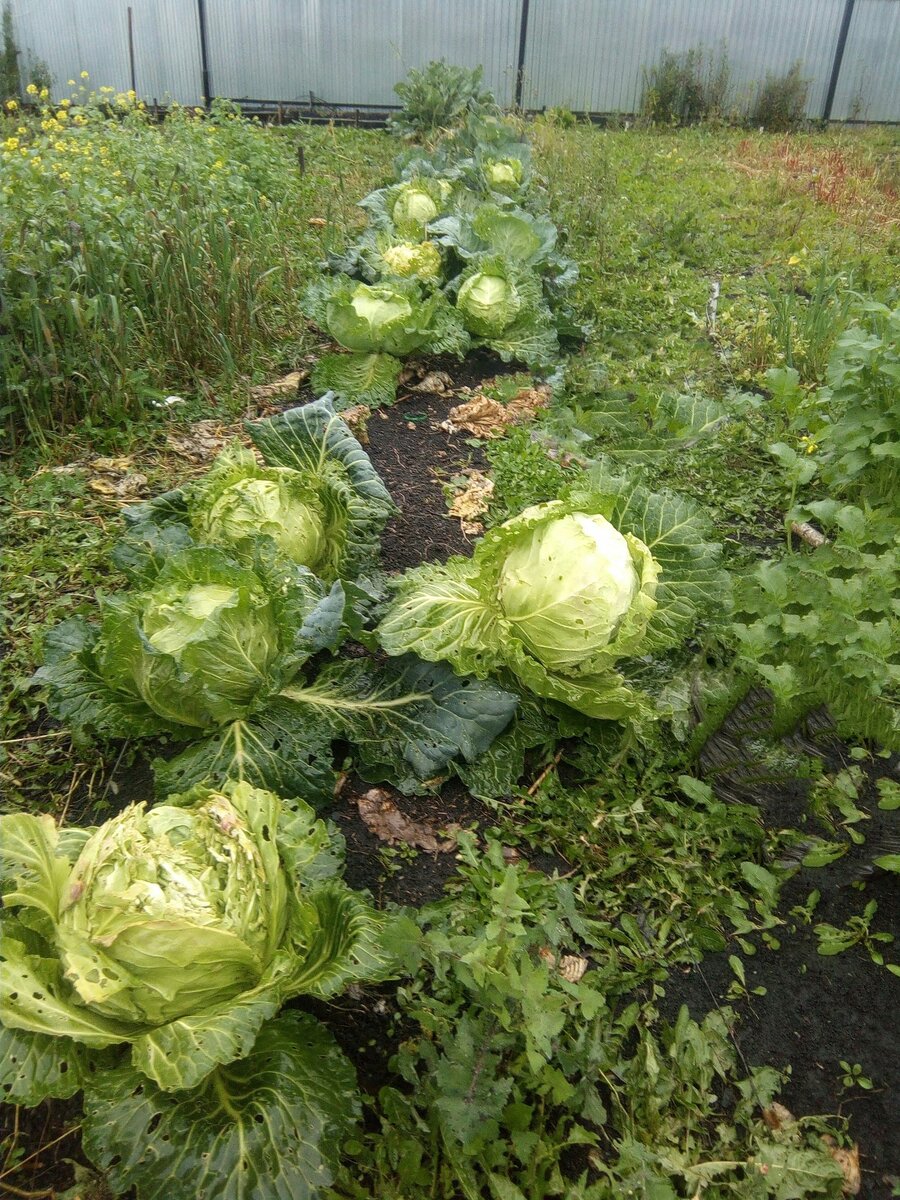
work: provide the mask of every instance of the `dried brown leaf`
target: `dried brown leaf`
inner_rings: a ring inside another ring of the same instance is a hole
[[[858,1195],[861,1189],[861,1172],[859,1162],[859,1147],[856,1143],[849,1148],[838,1147],[832,1137],[825,1135],[822,1139],[832,1158],[841,1169],[844,1179],[842,1186],[842,1194],[848,1196]]]
[[[131,468],[134,460],[130,457],[99,457],[92,460],[90,465],[92,470],[106,474],[121,475],[127,473]]]
[[[479,437],[493,438],[502,436],[508,427],[533,420],[537,412],[549,403],[551,393],[547,384],[532,388],[522,388],[507,404],[483,395],[476,395],[473,399],[451,409],[448,418],[443,427],[453,431],[463,429]]]
[[[91,490],[110,499],[120,499],[130,500],[144,493],[148,484],[147,476],[139,473],[131,473],[116,478],[100,476],[89,481],[88,485]]]
[[[445,395],[454,391],[453,379],[444,371],[432,371],[423,376],[418,383],[410,386],[410,390]]]
[[[225,445],[232,441],[239,433],[238,428],[225,426],[219,420],[210,419],[197,422],[191,426],[189,432],[183,434],[167,433],[167,445],[170,450],[197,463],[205,463],[218,455]]]
[[[328,223],[325,218],[317,217],[308,218],[308,225],[315,228],[321,228],[326,227]]]
[[[494,489],[494,483],[480,471],[473,469],[467,472],[468,481],[464,489],[455,495],[449,509],[449,515],[460,520],[462,532],[469,534],[477,534],[483,532],[483,524],[476,519],[488,510],[490,498]]]
[[[583,977],[589,965],[589,959],[579,955],[563,955],[558,958],[549,947],[541,947],[538,952],[539,956],[552,969],[569,982],[579,982]]]
[[[452,836],[439,837],[434,827],[426,823],[413,820],[397,808],[387,790],[375,788],[358,797],[357,802],[360,816],[366,826],[375,836],[391,845],[403,843],[434,853],[447,853],[456,849],[457,844],[452,825],[446,832]]]
[[[360,443],[364,445],[369,442],[367,427],[367,423],[372,414],[372,410],[366,405],[360,404],[341,411],[340,415]]]
[[[776,1101],[762,1110],[763,1119],[766,1125],[774,1131],[788,1127],[796,1122],[792,1113],[782,1104]]]
[[[249,394],[253,401],[262,401],[273,397],[297,392],[298,388],[309,377],[309,371],[303,370],[292,372],[278,379],[267,384],[252,387]]]

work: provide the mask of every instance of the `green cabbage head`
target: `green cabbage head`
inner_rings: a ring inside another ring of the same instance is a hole
[[[647,547],[631,534],[621,534],[604,516],[573,512],[527,530],[521,537],[514,539],[499,571],[498,594],[500,608],[525,646],[549,670],[567,670],[597,656],[627,630],[632,636],[645,626],[656,605],[645,603],[635,612],[635,598],[652,599],[656,578],[655,565]],[[526,522],[540,512],[539,505],[524,511],[518,520]]]
[[[382,253],[383,262],[393,274],[403,277],[417,276],[424,280],[433,281],[440,277],[442,266],[440,251],[434,243],[426,241],[421,243],[401,242],[386,248]]]
[[[504,274],[483,270],[473,273],[460,287],[457,299],[457,306],[469,331],[483,337],[497,336],[511,325],[522,307],[522,300],[515,286]]]
[[[119,1020],[157,1026],[224,1002],[255,986],[271,961],[284,932],[287,916],[287,889],[275,840],[261,836],[265,813],[272,824],[276,798],[247,784],[236,784],[231,793],[208,791],[188,807],[132,805],[92,833],[72,868],[62,896],[56,934],[62,968],[80,1002],[98,1014]],[[248,819],[247,807],[255,809],[257,829]]]
[[[427,224],[438,216],[439,210],[438,205],[429,192],[413,183],[407,183],[400,186],[391,210],[391,216],[395,226],[401,229],[414,229],[423,233]]]
[[[325,554],[325,532],[321,504],[306,485],[301,474],[289,468],[271,468],[259,476],[239,479],[224,488],[208,507],[201,507],[196,514],[195,527],[202,539],[217,544],[239,544],[252,541],[259,535],[270,536],[288,558],[315,571]]]
[[[274,604],[260,577],[211,547],[191,547],[169,557],[155,582],[145,591],[132,591],[108,597],[95,653],[98,669],[105,682],[119,694],[134,696],[171,725],[213,728],[246,715],[268,680],[268,669],[279,656],[279,628]]]
[[[491,190],[508,195],[515,194],[520,188],[523,178],[523,169],[522,162],[516,158],[488,160],[484,166],[484,172],[485,178]]]
[[[249,1055],[260,1029],[290,997],[303,993],[328,995],[378,969],[378,917],[340,879],[341,849],[308,805],[232,780],[215,789],[199,785],[156,806],[134,803],[100,826],[89,829],[58,827],[50,816],[19,813],[0,817],[0,877],[3,887],[3,939],[0,943],[0,1037],[13,1031],[19,1062],[0,1059],[0,1088],[33,1105],[46,1095],[67,1096],[89,1083],[90,1053],[124,1043],[130,1052],[119,1056],[117,1070],[134,1070],[133,1088],[151,1079],[166,1092],[193,1088],[218,1066]]]

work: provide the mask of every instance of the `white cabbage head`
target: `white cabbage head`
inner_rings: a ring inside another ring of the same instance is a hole
[[[314,569],[325,551],[323,522],[320,512],[306,499],[301,498],[302,489],[296,485],[297,473],[289,469],[269,469],[269,478],[247,478],[238,480],[223,490],[211,506],[200,514],[199,522],[202,532],[214,543],[237,543],[263,535],[270,536],[284,553],[295,562]]]
[[[393,205],[391,214],[394,224],[399,227],[419,227],[424,231],[425,225],[436,218],[439,212],[438,205],[428,192],[412,184],[404,185]]]
[[[472,332],[487,337],[495,336],[507,328],[515,319],[522,305],[520,295],[512,282],[502,275],[479,271],[468,278],[459,289],[457,304],[467,328]]]
[[[528,649],[550,670],[573,668],[613,643],[622,629],[633,621],[633,604],[642,590],[647,591],[648,573],[655,582],[655,564],[646,546],[632,535],[622,535],[604,516],[575,512],[523,530],[505,558],[499,576],[499,600],[502,611]],[[540,511],[541,505],[525,511],[518,520],[526,520]]]

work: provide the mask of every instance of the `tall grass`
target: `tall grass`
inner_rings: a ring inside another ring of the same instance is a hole
[[[0,122],[0,351],[4,360],[0,409],[13,447],[27,440],[48,443],[76,425],[106,427],[140,419],[149,400],[206,383],[224,388],[294,356],[307,345],[299,297],[323,255],[323,238],[340,241],[354,217],[333,177],[350,171],[356,197],[379,182],[390,150],[377,135],[346,143],[336,131],[304,131],[314,172],[303,177],[298,166],[296,141],[301,132],[264,129],[220,103],[210,116],[179,108],[161,124],[154,123],[133,96],[82,92],[72,102],[38,108],[38,115],[24,118],[13,101]],[[314,215],[328,220],[326,232],[307,223]]]

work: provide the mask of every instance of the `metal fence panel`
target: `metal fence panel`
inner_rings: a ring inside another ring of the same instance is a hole
[[[726,53],[730,69],[732,102],[739,105],[748,103],[767,73],[785,73],[796,60],[801,60],[806,77],[812,80],[808,97],[808,114],[821,114],[845,0],[706,0],[702,5],[693,0],[611,0],[532,0],[523,100],[527,107],[563,105],[579,111],[632,113],[639,110],[644,83],[644,72],[656,63],[665,49],[677,53],[704,46],[705,57],[713,61]]]
[[[735,106],[747,105],[768,73],[783,74],[798,59],[810,83],[807,114],[821,116],[846,0],[551,0],[253,0],[206,0],[212,92],[229,97],[288,101],[307,100],[310,92],[332,103],[377,105],[396,102],[392,86],[410,70],[441,56],[451,63],[484,67],[485,81],[505,106],[514,101],[520,20],[526,1],[530,7],[522,102],[530,108],[564,105],[580,111],[632,113],[639,109],[645,73],[665,49],[677,52],[703,46],[708,60],[727,52]],[[92,85],[131,87],[128,49],[127,0],[12,0],[15,34],[26,59],[44,59],[56,81],[56,95],[66,94],[66,80],[89,70]],[[900,0],[856,0],[833,110],[833,117],[900,121]],[[136,87],[143,98],[198,103],[202,91],[197,0],[133,0]]]
[[[104,3],[99,0],[16,0],[13,16],[16,39],[23,54],[25,68],[37,58],[46,63],[54,79],[54,94],[59,97],[70,93],[69,78],[89,88],[108,86],[122,92],[132,88],[128,40],[128,3]],[[185,104],[198,104],[201,98],[199,35],[196,0],[132,0],[136,90],[144,99],[173,99]],[[79,73],[87,70],[90,80],[83,82]]]
[[[850,26],[831,116],[838,120],[897,121],[900,117],[900,0],[857,0]]]
[[[458,0],[436,3],[432,0],[308,0],[304,3],[287,3],[283,0],[257,0],[251,7],[243,0],[207,0],[211,80],[215,93],[237,98],[306,100],[310,91],[327,100],[351,104],[398,104],[392,87],[412,69],[439,58],[467,67],[483,66],[485,81],[503,104],[512,104],[519,17],[519,0]]]

